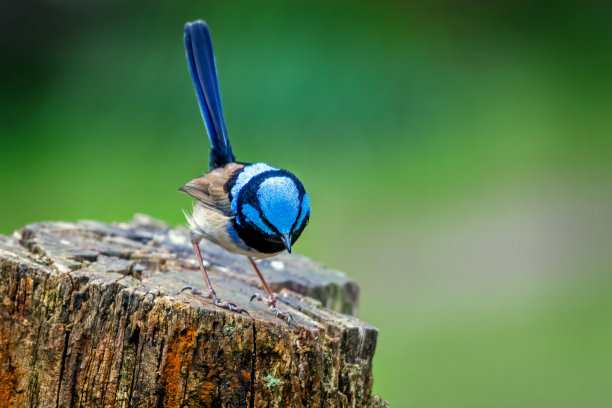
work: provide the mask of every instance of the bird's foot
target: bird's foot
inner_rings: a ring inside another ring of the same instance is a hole
[[[249,314],[245,309],[237,307],[236,304],[226,301],[224,301],[217,297],[214,291],[202,291],[196,288],[190,286],[186,286],[180,291],[190,290],[193,295],[200,296],[212,300],[215,305],[233,312]]]
[[[276,303],[277,301],[275,297],[270,297],[266,298],[261,295],[262,294],[256,293],[251,296],[250,300],[251,302],[254,300],[265,302],[268,306],[270,308],[276,308]]]
[[[254,293],[251,297],[250,301],[256,300],[261,301],[266,303],[271,312],[281,319],[285,320],[290,327],[295,327],[295,323],[293,323],[293,316],[289,313],[280,309],[276,307],[277,300],[275,297],[271,297],[265,298],[259,293]]]

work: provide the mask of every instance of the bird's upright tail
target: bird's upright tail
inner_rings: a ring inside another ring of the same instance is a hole
[[[193,81],[200,108],[207,130],[211,144],[209,163],[210,169],[221,167],[235,159],[229,140],[223,114],[212,44],[210,33],[208,27],[204,21],[199,20],[185,25],[185,33],[184,37],[188,64]]]

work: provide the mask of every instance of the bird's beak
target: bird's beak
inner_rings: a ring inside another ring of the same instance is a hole
[[[285,233],[282,237],[283,242],[288,252],[291,253],[291,236],[288,232],[286,235]]]

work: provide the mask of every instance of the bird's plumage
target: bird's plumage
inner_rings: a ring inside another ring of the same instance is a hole
[[[229,140],[223,114],[215,62],[210,34],[207,25],[199,20],[185,25],[184,37],[188,64],[203,119],[205,123],[211,144],[209,163],[209,169],[222,167],[226,164],[235,160]]]
[[[242,253],[248,248],[253,250],[250,256],[263,257],[279,253],[288,246],[282,238],[286,235],[290,238],[289,247],[296,241],[307,224],[310,213],[310,200],[302,185],[294,175],[285,170],[277,169],[263,163],[247,164],[229,163],[222,168],[217,168],[189,182],[179,189],[197,200],[193,216],[187,219],[193,234],[200,239],[206,238],[234,252]],[[195,216],[197,207],[204,207],[206,211],[198,210],[198,216]],[[218,224],[213,228],[203,225],[212,223]],[[220,229],[226,229],[226,234],[219,233]],[[234,240],[233,244],[229,244],[226,240]]]
[[[230,197],[228,193],[230,181],[240,173],[244,167],[244,164],[234,163],[228,163],[223,167],[217,168],[197,178],[192,180],[178,190],[186,193],[197,200],[203,205],[224,215],[231,216],[234,214],[231,204]]]
[[[291,245],[297,240],[307,223],[310,215],[310,200],[302,184],[292,173],[261,163],[250,164],[236,163],[228,137],[223,114],[210,34],[207,26],[202,20],[185,25],[185,42],[187,59],[198,101],[211,143],[210,160],[210,172],[192,180],[179,189],[197,200],[193,213],[188,219],[193,239],[206,238],[233,252],[249,252],[251,256],[261,257],[279,253],[284,249],[291,250]]]
[[[246,255],[259,276],[268,295],[267,304],[277,316],[291,322],[291,315],[277,308],[275,295],[267,284],[252,258],[261,258],[275,255],[286,249],[290,252],[293,244],[298,238],[307,224],[310,216],[310,200],[301,182],[290,172],[261,163],[249,164],[236,162],[229,140],[223,114],[211,39],[207,25],[202,20],[185,24],[184,37],[188,64],[201,112],[211,144],[209,160],[209,172],[192,180],[179,189],[197,200],[191,214],[185,214],[190,227],[190,237],[208,292],[203,292],[191,287],[192,292],[212,299],[215,305],[237,312],[247,312],[232,303],[218,299],[201,258],[199,241],[204,238],[232,252]]]
[[[264,253],[278,252],[285,248],[289,250],[292,244],[297,240],[307,223],[310,215],[310,204],[309,197],[300,181],[292,174],[285,170],[277,169],[262,163],[257,163],[245,167],[239,174],[231,191],[231,205],[236,215],[234,222],[234,227],[243,241],[252,248]],[[242,175],[248,175],[243,185],[239,185]],[[289,245],[286,245],[285,235],[290,237]]]
[[[256,258],[264,258],[276,255],[286,249],[283,247],[274,252],[262,252],[248,245],[240,237],[233,221],[233,217],[225,215],[206,206],[202,205],[199,202],[194,206],[191,214],[185,214],[188,223],[190,228],[190,239],[194,242],[198,242],[203,238],[233,253],[240,254]]]

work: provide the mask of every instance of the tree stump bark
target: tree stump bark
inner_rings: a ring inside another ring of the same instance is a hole
[[[218,295],[248,309],[250,316],[226,311],[181,289],[188,285],[205,288],[185,228],[173,228],[142,215],[129,223],[108,225],[92,221],[39,223],[26,226],[9,237],[0,236],[0,405],[14,407],[385,407],[379,397],[371,398],[372,378],[371,364],[378,330],[354,317],[358,304],[358,286],[340,272],[329,270],[301,256],[283,255],[259,262],[260,268],[280,297],[280,306],[291,313],[299,328],[295,330],[269,312],[262,302],[248,302],[252,293],[263,291],[245,256],[234,255],[203,241],[202,252]]]

